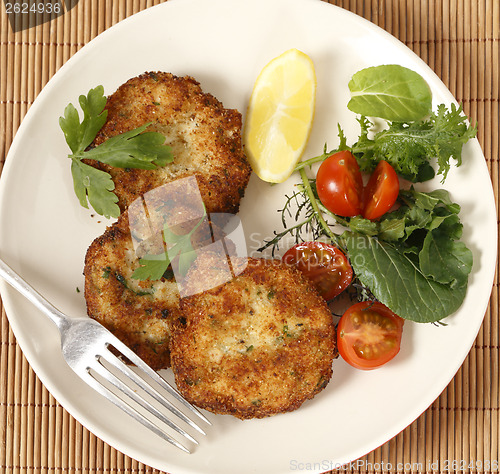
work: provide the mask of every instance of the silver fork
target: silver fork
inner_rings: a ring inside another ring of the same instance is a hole
[[[182,397],[180,393],[109,331],[96,321],[90,318],[70,318],[57,309],[28,284],[5,263],[0,259],[0,276],[53,321],[60,331],[63,357],[71,368],[89,385],[129,415],[159,436],[185,452],[190,452],[185,446],[170,436],[163,425],[167,426],[193,443],[199,444],[192,436],[165,415],[160,408],[164,408],[201,434],[205,435],[204,431],[178,408],[182,406],[188,411],[210,425],[210,421],[200,412]],[[109,349],[112,347],[138,368],[133,370]],[[177,401],[177,406],[161,393],[165,392]],[[152,416],[144,416],[146,411]]]

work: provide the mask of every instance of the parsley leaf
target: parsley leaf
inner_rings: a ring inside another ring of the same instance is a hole
[[[164,145],[165,137],[159,133],[155,132],[144,132],[150,124],[148,123],[142,126],[127,132],[112,137],[108,139],[100,145],[87,151],[72,155],[81,159],[93,159],[116,167],[127,168],[154,169],[158,166],[163,166],[172,160],[171,148]]]
[[[140,280],[160,280],[163,276],[171,263],[167,252],[155,255],[149,254],[139,260],[140,266],[136,268],[132,276],[133,279]]]
[[[59,118],[59,123],[65,137],[67,143],[74,154],[84,151],[92,142],[99,131],[107,120],[107,112],[104,108],[106,103],[106,99],[103,86],[98,86],[90,90],[86,96],[82,95],[79,98],[79,103],[84,115],[82,122],[80,124],[79,114],[75,107],[70,103],[65,109],[64,116]]]
[[[83,118],[81,122],[77,109],[70,103],[65,109],[63,116],[59,118],[59,123],[71,152],[68,157],[72,160],[71,168],[75,192],[82,206],[88,208],[89,202],[96,212],[106,217],[118,217],[121,212],[117,204],[118,199],[113,192],[114,184],[110,174],[83,163],[81,160],[88,159],[95,160],[115,167],[126,168],[153,169],[166,165],[174,159],[170,147],[164,144],[166,138],[160,133],[145,130],[152,124],[147,123],[135,129],[110,138],[100,145],[88,149],[107,120],[106,99],[103,86],[97,86],[85,95],[79,96],[79,104],[83,112]]]
[[[71,170],[73,178],[74,189],[77,196],[82,207],[88,208],[88,201],[98,214],[108,217],[118,217],[120,211],[117,204],[118,199],[116,195],[112,192],[115,186],[109,174],[84,163],[73,157],[71,165]]]

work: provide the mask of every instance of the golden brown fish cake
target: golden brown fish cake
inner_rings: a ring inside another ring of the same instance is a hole
[[[181,313],[172,318],[171,362],[177,386],[184,397],[194,404],[215,413],[230,414],[242,419],[264,417],[297,409],[307,400],[312,398],[328,384],[332,374],[332,361],[337,355],[334,322],[326,304],[300,272],[278,261],[250,258],[243,263],[247,266],[235,279],[210,290],[181,299]],[[206,272],[207,278],[212,277],[219,262],[207,259],[197,271]]]
[[[156,370],[170,366],[169,346],[170,336],[169,320],[179,311],[179,290],[172,272],[169,279],[164,278],[154,281],[149,280],[141,281],[131,277],[139,265],[139,261],[146,253],[158,254],[165,250],[161,234],[151,228],[162,229],[157,216],[156,221],[152,212],[142,212],[133,206],[121,214],[118,220],[90,244],[86,254],[84,271],[85,281],[85,295],[88,315],[105,326]],[[194,246],[210,244],[214,238],[220,238],[218,229],[210,226],[206,217],[205,222],[197,228],[192,240]],[[194,226],[193,222],[199,221],[198,217],[193,221],[183,222],[169,229],[183,235]],[[175,212],[170,208],[172,219],[178,213],[192,219],[196,214],[190,206],[182,210],[178,205]]]
[[[128,169],[117,168],[91,160],[85,162],[110,173],[115,184],[115,192],[119,199],[118,204],[123,212],[136,198],[164,183],[187,176],[195,175],[208,212],[223,212],[236,213],[248,182],[251,170],[243,151],[241,137],[242,116],[237,110],[224,108],[222,103],[208,93],[204,93],[196,80],[188,76],[180,77],[164,72],[147,72],[124,83],[108,98],[106,106],[108,113],[107,121],[93,142],[93,146],[99,145],[111,137],[152,122],[148,130],[162,133],[172,148],[174,160],[164,167],[154,170]]]

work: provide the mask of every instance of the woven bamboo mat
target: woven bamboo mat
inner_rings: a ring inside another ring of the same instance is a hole
[[[419,55],[441,78],[464,108],[465,112],[478,126],[478,138],[484,152],[497,199],[499,182],[500,18],[500,0],[333,0],[329,2],[358,14],[387,30]],[[396,437],[346,469],[350,472],[368,473],[397,472],[499,472],[500,450],[500,415],[498,279],[496,279],[483,326],[467,359],[450,384],[428,410]],[[9,327],[8,321],[0,303],[1,314],[0,347],[0,473],[90,472],[147,473],[159,472],[121,454],[92,435],[70,416],[44,388],[24,358]],[[155,0],[81,0],[69,11],[50,22],[13,33],[3,6],[0,15],[0,173],[10,145],[22,119],[39,92],[60,66],[91,39],[120,20],[161,1]]]

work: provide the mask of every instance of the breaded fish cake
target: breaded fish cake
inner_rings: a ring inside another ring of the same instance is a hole
[[[159,280],[138,280],[131,277],[139,265],[139,259],[148,254],[160,254],[165,251],[161,230],[163,226],[160,215],[171,223],[170,230],[181,235],[185,234],[199,221],[200,209],[197,214],[193,205],[181,206],[181,202],[186,200],[185,194],[176,194],[176,188],[172,187],[171,192],[177,196],[178,203],[173,202],[175,197],[169,202],[170,206],[155,215],[151,207],[157,203],[151,198],[149,212],[135,204],[121,214],[118,220],[90,245],[86,254],[84,271],[85,281],[85,295],[88,315],[105,326],[156,370],[168,367],[170,363],[169,349],[170,329],[168,322],[179,310],[179,291],[171,266],[167,272],[168,278],[163,277]],[[214,238],[220,238],[218,227],[210,226],[206,217],[202,216],[203,222],[196,229],[191,240],[195,246],[210,244]],[[183,179],[181,183],[185,188],[189,180]],[[168,192],[163,192],[161,197],[168,198]],[[184,216],[179,222],[179,215]]]
[[[249,258],[243,271],[233,280],[207,291],[181,299],[181,314],[176,313],[173,323],[170,347],[172,368],[178,388],[185,398],[194,404],[215,413],[230,414],[242,419],[259,418],[294,410],[326,387],[332,375],[332,361],[337,355],[334,325],[331,314],[325,302],[299,271],[279,261]],[[203,264],[209,278],[218,263],[208,261]]]
[[[136,198],[165,183],[186,176],[195,175],[208,212],[221,212],[236,213],[248,182],[251,170],[243,151],[241,137],[241,115],[237,110],[227,109],[212,95],[203,92],[198,82],[189,76],[179,77],[163,72],[148,72],[129,80],[118,88],[107,100],[106,108],[108,112],[107,120],[91,146],[99,145],[111,137],[152,122],[148,130],[162,133],[166,138],[166,143],[172,147],[174,161],[156,170],[127,169],[117,168],[91,160],[86,160],[87,164],[110,173],[115,184],[115,192],[119,199],[118,204],[123,212]]]

